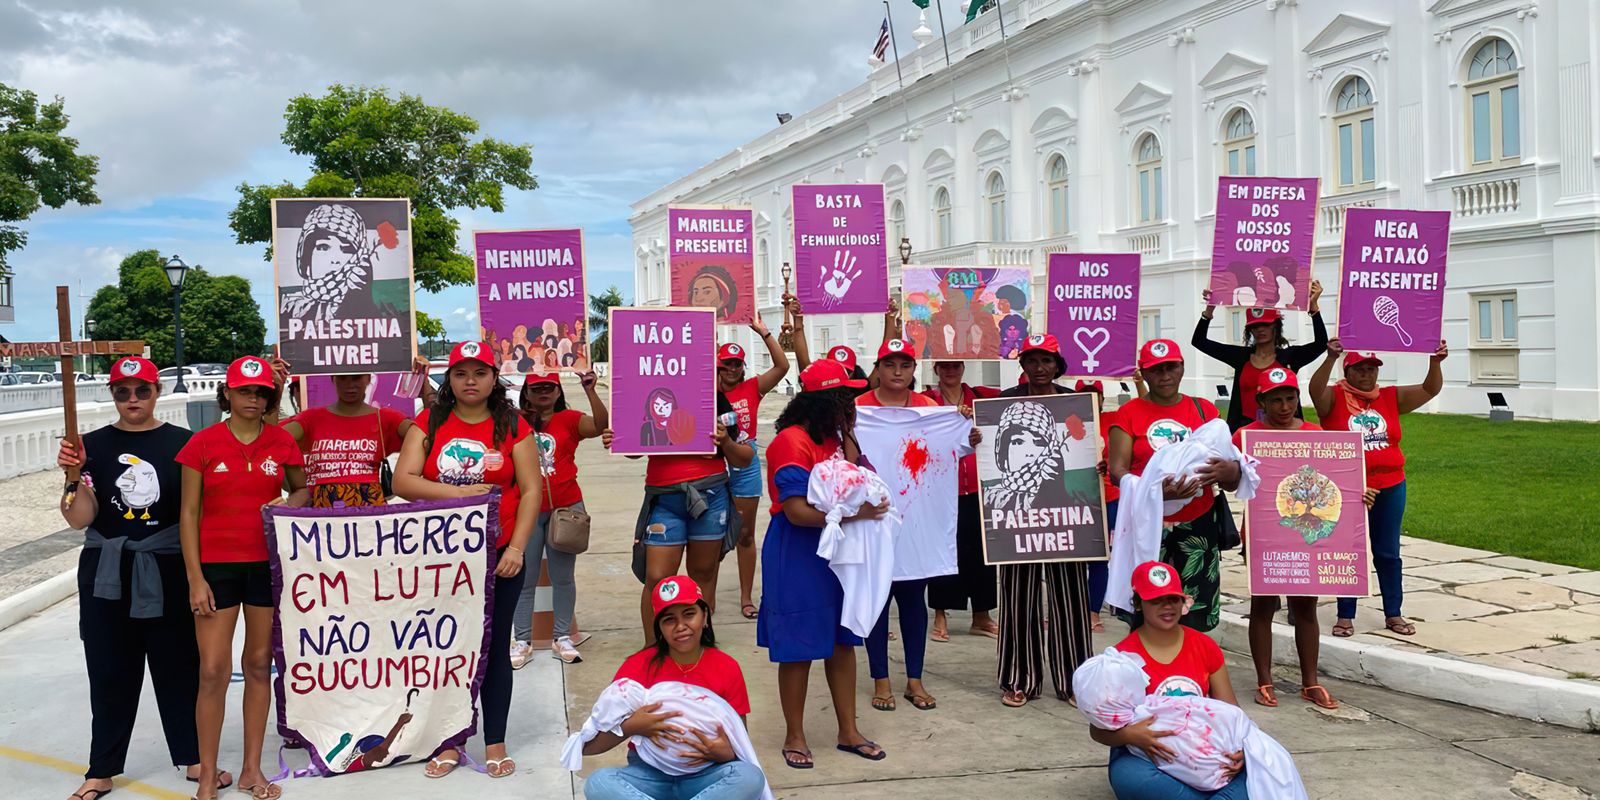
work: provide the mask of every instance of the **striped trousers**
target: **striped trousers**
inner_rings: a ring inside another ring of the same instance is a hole
[[[1064,700],[1072,695],[1072,673],[1090,656],[1092,645],[1089,619],[1087,570],[1082,562],[1059,562],[1006,565],[999,566],[999,626],[997,679],[1002,691],[1021,691],[1030,699],[1040,697],[1043,675],[1043,659],[1048,656],[1053,686],[1058,697]],[[1047,603],[1050,625],[1044,624]]]

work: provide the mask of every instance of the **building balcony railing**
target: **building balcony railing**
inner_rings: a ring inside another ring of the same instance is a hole
[[[1388,207],[1395,192],[1391,189],[1386,188],[1353,193],[1346,193],[1327,195],[1320,198],[1316,239],[1320,243],[1336,243],[1342,241],[1345,224],[1346,212],[1351,208]]]
[[[1161,222],[1120,229],[1119,234],[1123,243],[1122,251],[1139,253],[1146,262],[1157,262],[1166,260],[1169,246],[1175,226],[1169,222]]]
[[[1453,223],[1466,227],[1519,221],[1533,212],[1532,197],[1525,202],[1524,189],[1531,190],[1536,167],[1530,163],[1502,169],[1458,174],[1429,181],[1427,185],[1429,207],[1450,209],[1453,213]]]

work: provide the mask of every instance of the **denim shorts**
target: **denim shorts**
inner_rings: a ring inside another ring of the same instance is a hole
[[[724,484],[700,491],[707,507],[703,514],[697,518],[690,518],[684,493],[659,496],[650,512],[643,542],[650,546],[684,546],[690,541],[722,540],[725,536],[730,503],[728,486]]]
[[[740,468],[729,467],[729,477],[728,488],[733,498],[758,498],[762,496],[763,482],[764,476],[762,471],[761,450],[759,444],[752,443],[754,452],[753,459],[749,466]]]

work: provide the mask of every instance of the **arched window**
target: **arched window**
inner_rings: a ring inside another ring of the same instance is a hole
[[[1050,159],[1047,169],[1047,181],[1049,209],[1049,231],[1052,236],[1066,235],[1069,231],[1069,212],[1068,185],[1069,177],[1066,159],[1059,154]]]
[[[934,200],[935,229],[937,236],[937,246],[941,248],[950,247],[952,243],[951,208],[950,192],[942,186],[935,191]]]
[[[1008,221],[1006,210],[1006,188],[1003,176],[998,172],[992,172],[989,177],[986,186],[986,200],[989,216],[989,239],[998,243],[1009,240]]]
[[[888,244],[891,252],[898,252],[898,247],[906,235],[905,207],[903,201],[896,199],[890,206],[890,226],[891,240]]]
[[[1515,51],[1504,39],[1494,38],[1487,40],[1475,49],[1467,67],[1467,79],[1465,83],[1468,143],[1467,150],[1470,165],[1475,168],[1495,167],[1518,163],[1520,159],[1520,112],[1519,67]]]
[[[1147,133],[1140,138],[1136,147],[1135,178],[1136,183],[1135,190],[1138,199],[1137,208],[1137,222],[1141,224],[1164,220],[1163,171],[1161,144],[1153,133]]]
[[[1225,174],[1232,176],[1257,176],[1256,159],[1256,130],[1252,115],[1245,108],[1237,108],[1227,116],[1224,126],[1224,139],[1223,144],[1225,164]]]
[[[774,286],[774,273],[772,269],[767,237],[763,237],[758,240],[757,249],[757,265],[763,286]]]
[[[1376,141],[1372,90],[1366,80],[1360,77],[1351,77],[1341,85],[1336,96],[1333,129],[1337,159],[1335,167],[1337,190],[1351,191],[1371,188],[1375,183]]]

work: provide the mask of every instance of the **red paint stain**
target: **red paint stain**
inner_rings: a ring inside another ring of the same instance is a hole
[[[918,439],[912,439],[904,442],[900,457],[901,465],[910,477],[913,483],[920,484],[929,463],[930,457],[928,446],[925,441]]]

